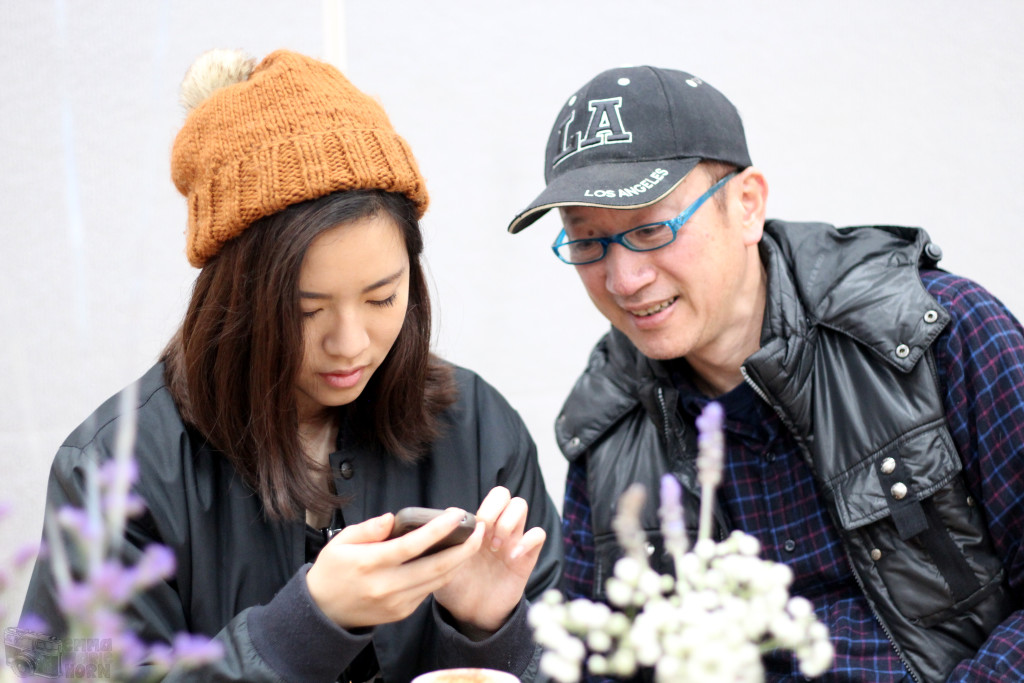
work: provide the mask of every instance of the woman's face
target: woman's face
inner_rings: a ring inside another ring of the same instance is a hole
[[[403,325],[408,305],[409,281],[409,259],[401,231],[392,218],[384,214],[337,225],[318,236],[309,247],[302,264],[299,279],[300,301],[303,317],[304,354],[296,385],[299,422],[317,422],[328,408],[349,404],[359,397],[370,378],[387,356]]]

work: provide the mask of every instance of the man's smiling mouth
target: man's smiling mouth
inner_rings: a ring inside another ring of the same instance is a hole
[[[672,298],[656,304],[646,309],[638,311],[631,311],[632,315],[639,317],[648,317],[663,310],[671,305],[676,301],[678,297],[672,297]]]

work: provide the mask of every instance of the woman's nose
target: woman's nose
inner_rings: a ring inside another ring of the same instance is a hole
[[[369,345],[369,336],[365,326],[359,316],[350,315],[346,316],[339,316],[332,328],[324,338],[324,349],[329,355],[352,359],[358,357]]]

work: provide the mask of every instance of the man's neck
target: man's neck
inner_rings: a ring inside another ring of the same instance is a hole
[[[744,381],[741,368],[746,359],[759,349],[767,291],[767,274],[758,256],[755,279],[748,288],[748,294],[739,299],[733,318],[735,322],[729,329],[729,333],[699,353],[689,354],[686,359],[693,371],[695,385],[706,395],[713,398],[732,390]]]

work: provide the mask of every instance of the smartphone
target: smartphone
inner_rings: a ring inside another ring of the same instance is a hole
[[[395,514],[394,525],[388,539],[396,538],[422,526],[445,512],[445,510],[420,507],[404,507]],[[474,531],[476,524],[475,515],[466,512],[459,525],[452,532],[422,553],[421,557],[464,542]]]

